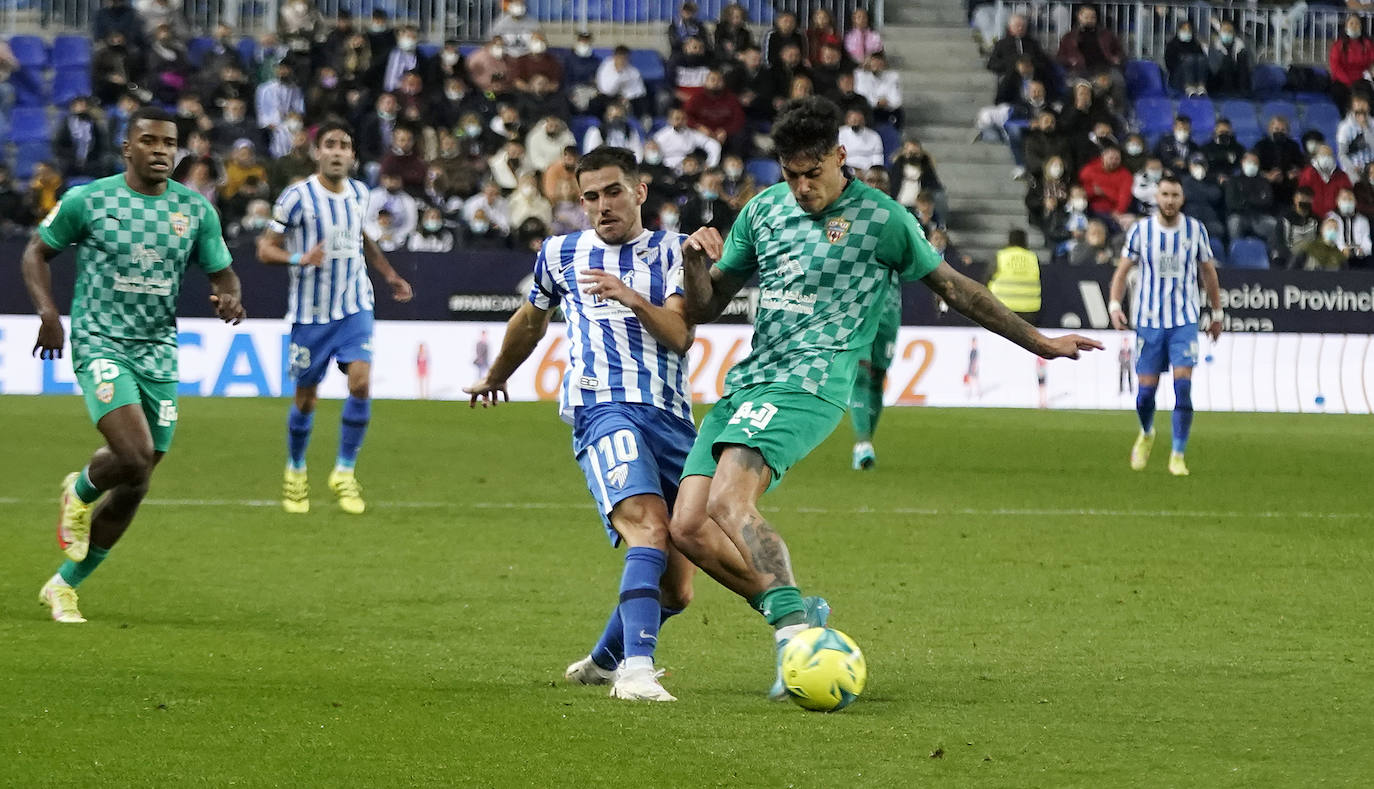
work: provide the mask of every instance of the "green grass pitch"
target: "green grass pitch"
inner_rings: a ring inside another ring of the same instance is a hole
[[[804,591],[829,597],[835,624],[864,647],[870,671],[867,693],[843,714],[821,715],[763,699],[773,671],[769,630],[745,605],[700,575],[694,605],[665,628],[659,658],[678,704],[650,706],[609,700],[602,689],[565,686],[561,670],[589,649],[614,602],[622,555],[608,548],[552,404],[514,404],[483,413],[456,403],[379,402],[359,467],[371,511],[359,519],[336,512],[324,483],[336,441],[339,403],[322,403],[311,451],[314,512],[290,517],[275,507],[284,452],[285,401],[183,400],[177,444],[156,475],[150,502],[106,564],[81,589],[86,626],[56,626],[36,603],[37,590],[59,563],[52,530],[58,481],[87,458],[97,439],[77,399],[0,397],[0,513],[0,786],[870,787],[1368,786],[1374,773],[1374,515],[1374,422],[1366,417],[1198,414],[1186,480],[1167,475],[1167,412],[1151,469],[1132,474],[1125,461],[1135,428],[1132,414],[899,409],[884,414],[876,473],[851,473],[846,425],[764,500],[767,512],[788,540]]]

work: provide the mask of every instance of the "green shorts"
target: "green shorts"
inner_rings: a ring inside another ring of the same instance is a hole
[[[137,404],[141,405],[149,425],[155,450],[165,452],[169,449],[177,423],[177,381],[153,381],[139,375],[122,359],[98,358],[84,362],[75,372],[92,422],[97,424],[107,414],[120,407]]]
[[[770,489],[778,484],[786,472],[827,438],[845,416],[846,408],[795,388],[766,383],[750,386],[732,393],[716,403],[700,425],[697,438],[685,463],[682,476],[714,476],[720,454],[727,445],[742,445],[758,450],[774,474]]]

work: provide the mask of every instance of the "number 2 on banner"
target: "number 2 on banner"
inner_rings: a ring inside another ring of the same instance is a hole
[[[896,405],[924,405],[928,397],[915,391],[933,361],[934,353],[934,345],[930,340],[916,339],[907,344],[902,353],[902,360],[907,361],[912,360],[916,350],[920,349],[922,353],[922,358],[919,366],[907,384],[898,395],[896,401]]]

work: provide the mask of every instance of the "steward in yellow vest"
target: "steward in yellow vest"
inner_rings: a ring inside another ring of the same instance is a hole
[[[1026,231],[1017,229],[1009,233],[1008,246],[997,252],[995,269],[988,286],[993,295],[1008,308],[1033,325],[1037,323],[1038,315],[1041,308],[1041,289],[1039,263],[1036,254],[1027,248]]]

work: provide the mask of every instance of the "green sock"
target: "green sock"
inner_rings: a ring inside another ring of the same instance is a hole
[[[871,386],[870,371],[867,365],[859,365],[851,401],[850,415],[856,442],[871,441],[875,420],[871,404]]]
[[[868,400],[869,422],[868,436],[870,440],[877,427],[883,408],[883,393],[886,371],[881,371],[879,375],[872,375],[869,380]]]
[[[769,589],[749,601],[751,605],[765,617],[766,621],[776,629],[805,622],[805,608],[799,589],[794,586],[782,586]]]
[[[89,466],[85,466],[77,478],[74,485],[74,490],[78,498],[84,503],[89,504],[94,502],[99,498],[103,491],[98,488],[91,482],[89,474]]]
[[[101,548],[93,544],[89,548],[86,558],[79,562],[68,560],[63,563],[58,572],[66,583],[75,588],[89,576],[104,560],[108,555],[111,549]]]

